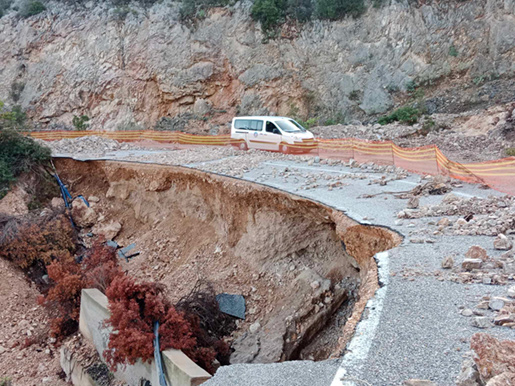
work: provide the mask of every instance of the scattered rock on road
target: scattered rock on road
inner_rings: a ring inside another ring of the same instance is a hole
[[[480,259],[472,259],[468,258],[464,260],[462,264],[462,268],[467,271],[470,271],[474,269],[480,269],[482,265],[482,260]]]
[[[509,250],[511,249],[513,245],[510,239],[503,234],[499,234],[496,238],[493,243],[494,244],[494,248],[498,250]]]
[[[487,317],[476,317],[472,320],[471,325],[478,328],[485,329],[491,327],[491,322],[489,318]]]
[[[480,260],[485,261],[489,258],[488,257],[486,250],[480,246],[476,245],[474,245],[469,248],[465,255],[467,258],[474,259],[482,259]]]
[[[450,269],[452,268],[454,264],[454,260],[452,256],[448,256],[444,258],[441,263],[441,267],[445,269]]]
[[[479,372],[476,365],[472,359],[466,359],[463,363],[459,374],[456,380],[456,386],[480,386]]]

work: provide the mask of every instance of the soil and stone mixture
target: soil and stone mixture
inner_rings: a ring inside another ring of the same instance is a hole
[[[140,254],[121,264],[131,275],[144,280],[160,281],[169,287],[169,296],[175,301],[190,292],[198,281],[211,283],[217,292],[241,294],[246,298],[247,317],[237,322],[238,330],[229,339],[234,350],[230,363],[267,363],[300,358],[323,359],[341,349],[343,329],[333,331],[332,339],[317,343],[316,335],[323,329],[327,321],[338,309],[341,327],[353,314],[355,301],[375,286],[373,268],[370,259],[377,251],[390,248],[400,241],[399,236],[385,229],[358,225],[338,212],[314,203],[258,186],[179,168],[106,162],[81,162],[66,160],[55,160],[62,178],[66,180],[78,175],[71,189],[75,194],[80,192],[88,197],[93,206],[79,210],[83,203],[76,200],[77,223],[84,227],[83,232],[103,235],[108,239],[114,239],[121,246],[136,244],[134,248]]]

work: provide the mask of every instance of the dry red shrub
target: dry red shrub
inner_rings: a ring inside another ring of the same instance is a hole
[[[70,254],[63,253],[55,257],[54,261],[47,267],[48,275],[51,281],[51,286],[46,295],[40,300],[47,308],[51,316],[51,334],[56,337],[64,337],[76,331],[79,323],[81,291],[85,288],[97,288],[104,291],[115,277],[123,274],[117,264],[115,250],[97,242],[85,255],[82,264],[78,264]]]
[[[192,335],[189,324],[184,318],[183,314],[178,312],[164,296],[164,287],[156,283],[137,283],[131,278],[127,276],[119,276],[114,279],[106,294],[109,300],[109,308],[112,316],[105,322],[112,326],[114,331],[111,333],[108,348],[104,353],[106,359],[113,371],[118,364],[134,364],[137,360],[148,361],[153,357],[153,325],[155,321],[159,321],[160,346],[163,351],[169,348],[182,349],[193,349],[196,343]]]
[[[75,240],[75,231],[71,225],[70,221],[64,214],[56,212],[52,212],[46,216],[38,217],[28,216],[22,219],[11,219],[4,227],[0,236],[0,256],[12,261],[24,270],[38,263],[49,264],[59,255],[66,253],[73,253],[76,247]]]

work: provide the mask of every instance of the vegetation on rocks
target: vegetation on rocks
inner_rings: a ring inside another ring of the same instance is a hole
[[[417,122],[420,115],[420,111],[414,107],[406,106],[393,111],[391,114],[379,118],[378,123],[384,125],[397,121],[403,123],[411,125]]]
[[[72,120],[72,123],[76,130],[81,131],[85,131],[88,127],[90,118],[86,115],[83,115],[79,116],[74,116]]]
[[[347,16],[358,17],[366,11],[364,0],[260,0],[255,0],[251,12],[253,19],[260,22],[263,30],[269,37],[273,35],[273,31],[289,18],[301,22],[306,22],[313,18],[331,20],[336,20],[341,19]]]
[[[51,150],[39,144],[32,139],[21,134],[16,130],[24,127],[25,115],[23,111],[19,108],[15,107],[11,110],[5,110],[2,102],[0,102],[0,198],[6,194],[11,184],[23,173],[31,171],[41,175],[40,167],[48,164],[51,157]]]
[[[41,2],[36,0],[30,0],[23,2],[18,13],[20,17],[25,18],[27,18],[38,14],[46,10],[46,9],[45,5]]]

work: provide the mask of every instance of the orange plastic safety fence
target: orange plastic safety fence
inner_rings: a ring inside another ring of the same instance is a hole
[[[300,142],[293,145],[284,143],[291,153],[307,153],[316,154],[325,159],[339,159],[345,161],[353,159],[361,163],[371,162],[384,165],[393,165],[420,174],[445,175],[468,182],[485,184],[497,190],[508,194],[515,195],[515,157],[510,157],[498,160],[469,164],[461,164],[450,160],[434,145],[412,148],[403,148],[390,141],[370,141],[352,138],[340,139],[319,139]],[[144,131],[117,131],[113,132],[95,131],[48,131],[26,133],[30,136],[44,140],[58,140],[66,138],[75,138],[94,135],[126,142],[148,140],[152,141],[190,145],[219,146],[238,146],[243,140],[232,139],[230,135],[206,136],[177,132],[142,130]]]

